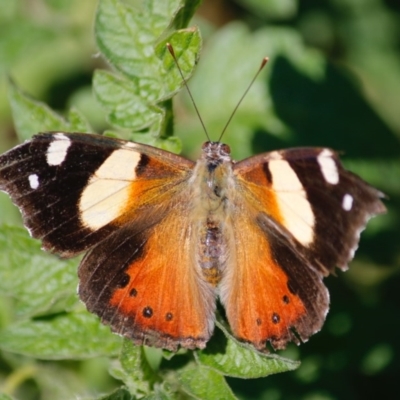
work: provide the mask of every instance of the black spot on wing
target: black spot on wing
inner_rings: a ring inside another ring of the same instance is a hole
[[[274,324],[278,324],[280,322],[280,318],[279,314],[275,313],[274,312],[271,319]]]
[[[150,307],[148,306],[143,309],[142,313],[145,318],[151,318],[153,315],[153,309]]]
[[[284,295],[282,299],[285,304],[289,304],[290,303],[290,299],[289,296],[285,295]]]
[[[120,288],[124,288],[125,287],[129,284],[130,280],[130,279],[129,275],[124,273],[125,274],[122,274],[120,279],[118,283],[118,287]]]

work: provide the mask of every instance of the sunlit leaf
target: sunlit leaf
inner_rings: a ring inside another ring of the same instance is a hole
[[[76,288],[77,284],[77,260],[63,261],[54,256],[40,250],[40,243],[36,240],[30,238],[25,228],[13,227],[2,225],[0,231],[0,294],[10,296],[16,300],[14,313],[20,318],[45,313],[49,310],[62,310],[67,309],[77,302]]]
[[[192,364],[183,369],[179,374],[179,379],[185,391],[191,395],[198,399],[216,399],[233,400],[237,399],[221,374],[202,366],[197,366]]]
[[[123,381],[131,394],[141,396],[151,394],[154,388],[154,384],[160,379],[150,366],[146,357],[143,346],[135,346],[129,339],[124,339],[119,360],[119,364],[115,364],[112,369],[111,372],[114,377]]]
[[[115,356],[119,351],[121,347],[121,338],[115,335],[111,334],[109,328],[101,324],[97,317],[86,312],[72,312],[35,320],[22,321],[9,326],[0,332],[0,348],[4,350],[30,356],[35,358],[52,360],[73,359],[83,359],[100,356]]]
[[[274,354],[264,354],[259,352],[249,345],[241,343],[228,334],[224,327],[220,323],[216,323],[219,329],[216,329],[213,338],[208,344],[206,349],[196,352],[196,357],[200,363],[224,375],[241,378],[258,378],[281,372],[293,370],[297,368],[301,363],[287,359]]]

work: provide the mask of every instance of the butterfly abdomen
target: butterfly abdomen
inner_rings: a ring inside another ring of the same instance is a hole
[[[208,217],[206,225],[205,223],[206,228],[201,230],[200,238],[199,255],[198,264],[199,262],[204,279],[210,284],[215,287],[217,286],[221,279],[222,269],[226,262],[226,247],[220,224],[217,220],[214,220]]]

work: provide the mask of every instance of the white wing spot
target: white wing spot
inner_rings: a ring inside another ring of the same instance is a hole
[[[325,149],[318,155],[317,160],[324,178],[329,184],[335,185],[339,183],[339,172],[331,151],[327,149]]]
[[[269,158],[272,160],[279,160],[283,159],[283,158],[279,151],[273,151],[269,153]]]
[[[38,175],[34,174],[30,174],[28,178],[31,189],[37,189],[39,186],[39,179]]]
[[[127,148],[136,148],[139,146],[136,143],[132,142],[128,142],[124,144],[124,147]]]
[[[352,209],[353,203],[354,198],[349,194],[345,194],[342,200],[342,207],[345,211],[349,211]]]
[[[71,140],[66,136],[62,133],[56,133],[54,136],[54,139],[50,144],[47,150],[46,156],[48,165],[53,166],[61,165],[64,161],[67,155],[67,151],[71,144]]]

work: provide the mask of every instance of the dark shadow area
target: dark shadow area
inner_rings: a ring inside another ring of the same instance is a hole
[[[214,332],[210,340],[207,344],[206,348],[201,351],[205,354],[210,355],[221,354],[225,354],[227,346],[228,340],[222,331],[217,327],[215,327]]]
[[[74,94],[77,90],[86,86],[90,86],[92,82],[93,71],[89,71],[85,72],[83,71],[78,73],[65,77],[57,81],[53,82],[51,86],[47,91],[47,102],[51,108],[58,110],[65,110],[70,96]]]
[[[347,156],[365,158],[375,158],[396,157],[400,156],[400,143],[391,130],[380,117],[366,101],[356,86],[353,78],[331,64],[327,64],[325,78],[320,81],[314,81],[296,69],[287,58],[280,56],[275,60],[269,81],[271,94],[277,115],[294,131],[293,140],[285,145],[296,146],[317,146],[330,147],[340,151],[345,151]],[[271,142],[268,136],[268,148],[263,147],[259,136],[254,143],[258,150],[268,150]]]

